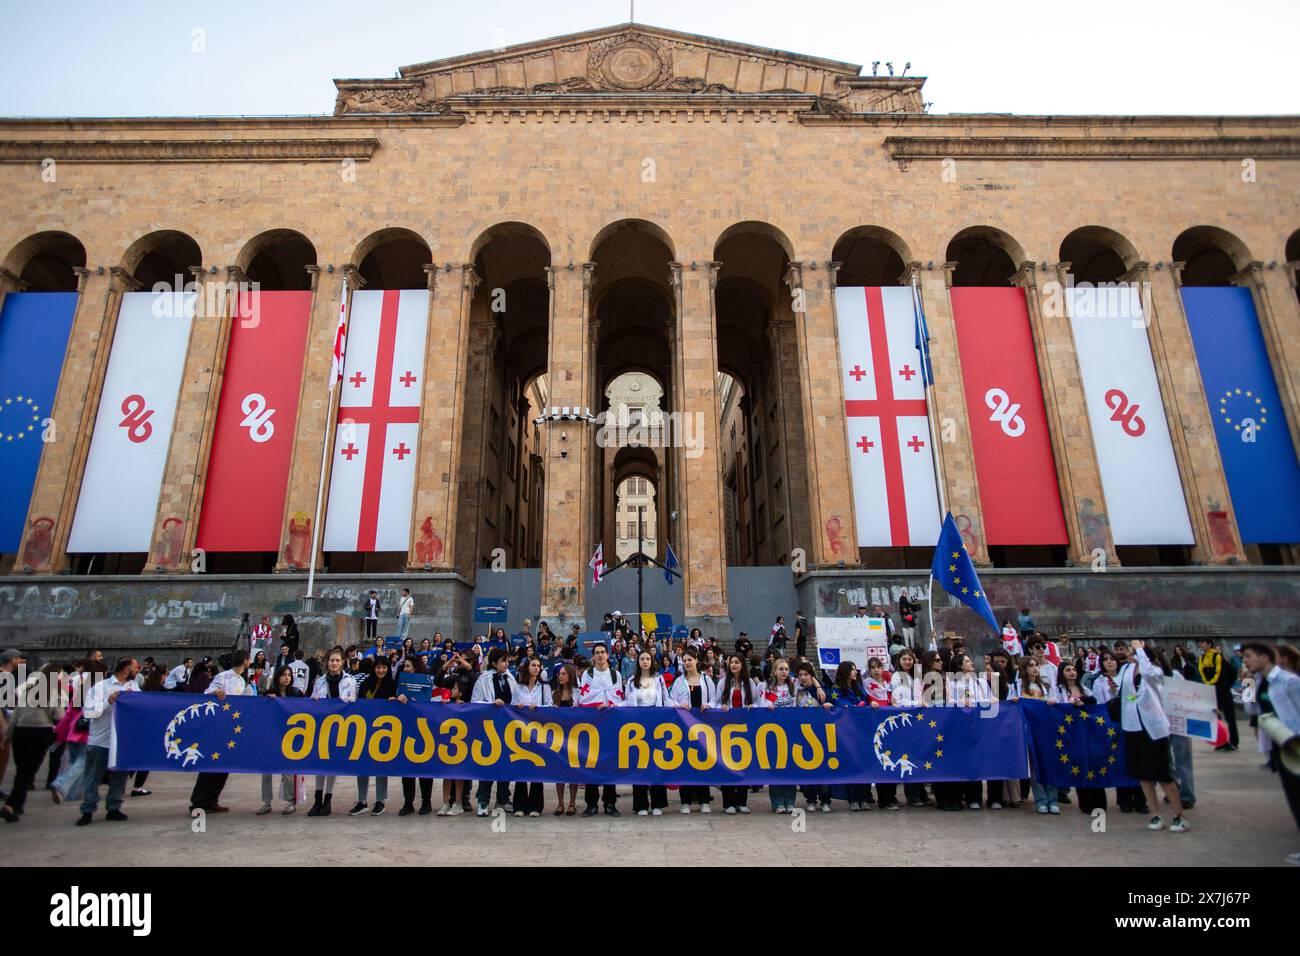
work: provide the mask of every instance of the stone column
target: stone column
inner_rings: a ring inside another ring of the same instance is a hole
[[[1101,550],[1106,567],[1119,565],[1107,514],[1105,499],[1064,294],[1070,283],[1069,262],[1056,264],[1058,289],[1045,292],[1038,285],[1035,262],[1025,261],[1012,278],[1012,283],[1024,289],[1068,536],[1067,565],[1092,566],[1095,552]]]
[[[943,278],[926,277],[919,262],[910,262],[899,280],[908,285],[917,280],[931,338],[931,362],[934,372],[934,385],[931,391],[934,423],[940,433],[932,438],[937,444],[943,477],[945,500],[974,563],[981,566],[990,566],[987,538],[983,526],[975,461],[950,292],[956,263],[944,263]]]
[[[545,491],[546,502],[542,559],[541,618],[554,619],[567,628],[572,622],[585,626],[584,595],[588,561],[597,541],[587,506],[591,489],[583,489],[591,473],[591,456],[594,445],[593,425],[582,421],[547,421],[542,427],[546,474]],[[590,350],[590,304],[595,262],[547,267],[550,303],[548,357],[550,407],[583,408],[589,406],[594,357]]]
[[[144,572],[177,573],[190,571],[200,509],[203,480],[218,406],[230,334],[230,287],[249,281],[238,267],[229,266],[224,275],[198,267],[190,268],[197,299],[180,385],[173,428],[167,454],[152,535],[153,547]]]
[[[1143,293],[1143,307],[1148,319],[1148,333],[1164,408],[1193,531],[1192,561],[1199,564],[1233,564],[1246,561],[1243,551],[1193,345],[1178,289],[1182,263],[1177,263],[1174,269],[1152,273],[1147,262],[1139,261],[1119,281],[1138,284]]]
[[[44,446],[16,567],[23,571],[48,574],[66,572],[70,564],[66,550],[113,340],[122,294],[140,289],[139,281],[116,266],[107,271],[77,268],[79,296],[52,413],[55,429],[54,440]]]
[[[1286,271],[1266,267],[1263,262],[1253,261],[1234,278],[1234,282],[1251,290],[1258,319],[1278,389],[1282,399],[1294,447],[1300,451],[1300,304],[1297,300],[1293,283],[1289,282]]]
[[[840,263],[791,262],[784,280],[792,293],[799,351],[799,375],[801,383],[805,440],[807,444],[809,510],[812,533],[809,566],[859,566],[851,473],[847,456],[848,442],[834,297],[835,275]]]
[[[457,556],[455,547],[459,497],[464,487],[460,479],[461,443],[467,385],[470,309],[479,278],[471,264],[446,264],[440,268],[435,264],[425,264],[430,294],[430,304],[418,457],[412,516],[413,529],[407,563],[407,571],[448,570],[455,568],[459,556],[476,565],[473,555]]]
[[[674,445],[679,447],[681,506],[676,524],[678,541],[675,550],[681,562],[685,623],[726,639],[730,638],[730,619],[727,605],[719,399],[717,392],[717,344],[714,294],[720,262],[670,263],[670,280],[674,290],[677,334],[673,364],[681,369],[676,377],[682,386],[674,405],[676,428],[670,433]]]
[[[322,441],[332,450],[335,428],[332,419],[335,395],[328,390],[343,284],[346,278],[349,294],[364,287],[365,281],[355,267],[346,264],[340,269],[323,273],[315,265],[307,267],[312,276],[313,297],[284,514],[284,525],[276,571],[307,571],[310,562],[316,501],[321,474]],[[325,487],[328,492],[330,455],[326,455]],[[323,567],[323,548],[317,559],[317,571]],[[325,508],[323,504],[320,521],[325,521]]]
[[[778,320],[774,318],[768,326],[768,349],[775,372],[773,379],[778,410],[777,415],[785,479],[783,493],[785,500],[788,545],[785,550],[787,561],[791,561],[794,548],[808,549],[812,533],[808,487],[797,479],[806,472],[810,459],[803,427],[797,331],[793,319]]]
[[[457,512],[457,552],[460,556],[460,572],[473,583],[484,558],[491,556],[486,548],[484,523],[490,506],[486,485],[490,480],[503,494],[499,454],[491,449],[492,433],[491,417],[496,391],[496,374],[495,359],[500,335],[499,324],[482,299],[468,304],[467,373],[466,405],[462,428],[463,444],[460,465],[460,483],[463,490]],[[497,513],[490,516],[497,531]]]

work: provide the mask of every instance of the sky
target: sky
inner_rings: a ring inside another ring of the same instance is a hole
[[[936,113],[1273,115],[1300,112],[1295,42],[1300,26],[1300,0],[1094,0],[1023,5],[965,0],[822,0],[727,2],[716,0],[635,0],[635,19],[641,23],[855,63],[893,62],[898,72],[910,60],[910,75],[926,75],[925,98]],[[0,116],[151,116],[322,114],[334,110],[333,78],[390,77],[401,66],[628,21],[630,0],[568,0],[558,5],[530,0],[148,0],[0,0],[3,45],[0,60]]]

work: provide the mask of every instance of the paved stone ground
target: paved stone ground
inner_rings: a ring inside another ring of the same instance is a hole
[[[1283,865],[1283,856],[1300,849],[1300,839],[1275,776],[1258,768],[1262,758],[1251,749],[1221,755],[1198,743],[1194,762],[1199,802],[1189,816],[1194,829],[1181,835],[1145,830],[1146,817],[1111,810],[1106,833],[1091,833],[1089,819],[1074,806],[1064,806],[1061,817],[1039,816],[1028,803],[1015,810],[944,813],[929,808],[851,813],[838,801],[834,813],[807,814],[805,832],[792,832],[792,817],[771,814],[766,793],[751,795],[752,815],[723,816],[716,790],[713,814],[681,816],[674,791],[663,818],[640,818],[630,813],[630,788],[620,788],[621,818],[553,818],[554,789],[547,785],[548,812],[540,819],[505,819],[505,832],[494,832],[492,821],[473,817],[399,816],[400,782],[394,779],[388,811],[381,817],[348,817],[345,812],[356,798],[353,779],[340,778],[335,811],[330,818],[308,819],[303,809],[291,817],[253,815],[261,801],[257,776],[232,775],[222,800],[233,812],[208,818],[207,833],[193,834],[185,808],[192,775],[156,772],[148,780],[153,796],[126,799],[127,823],[108,823],[100,811],[93,826],[75,829],[76,804],[53,805],[47,792],[34,792],[19,824],[0,823],[0,865],[243,865],[269,862],[318,866],[416,864],[615,864],[668,865],[709,864],[820,866],[837,864],[1095,866],[1206,865]]]

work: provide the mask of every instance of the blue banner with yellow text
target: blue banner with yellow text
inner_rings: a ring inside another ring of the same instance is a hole
[[[478,704],[317,701],[298,699],[157,694],[123,694],[115,704],[115,767],[119,769],[392,776],[587,783],[712,785],[870,782],[889,783],[1023,778],[1029,772],[1023,719],[1016,703],[988,709],[935,707],[691,711],[673,708],[517,708]]]

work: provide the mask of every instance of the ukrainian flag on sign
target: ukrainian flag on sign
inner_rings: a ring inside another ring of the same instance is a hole
[[[641,627],[647,633],[654,632],[664,636],[672,633],[673,623],[671,615],[648,612],[640,613]]]

